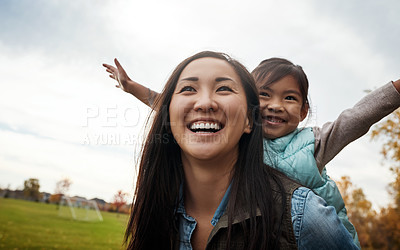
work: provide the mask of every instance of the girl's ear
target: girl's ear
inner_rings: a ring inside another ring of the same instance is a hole
[[[309,105],[307,102],[304,106],[303,108],[302,106],[301,115],[300,113],[301,117],[301,121],[303,121],[306,117],[308,113],[309,109]]]
[[[244,133],[248,133],[247,134],[251,133],[252,129],[252,121],[251,123],[249,118],[247,118],[246,121],[246,126],[244,132]]]

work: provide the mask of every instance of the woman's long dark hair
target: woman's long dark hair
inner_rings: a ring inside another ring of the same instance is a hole
[[[251,218],[249,223],[242,225],[247,246],[251,249],[262,249],[277,248],[279,239],[282,214],[276,214],[274,207],[275,200],[273,196],[271,187],[277,183],[282,195],[283,202],[283,187],[270,168],[263,165],[262,130],[259,109],[258,93],[252,76],[243,65],[222,53],[205,51],[196,54],[186,59],[177,66],[168,80],[160,96],[156,101],[154,110],[156,110],[153,123],[143,147],[135,193],[132,205],[130,218],[125,235],[125,241],[129,249],[173,249],[179,239],[176,211],[179,203],[179,189],[184,180],[181,158],[181,151],[179,146],[175,141],[171,132],[169,120],[169,107],[174,90],[181,73],[188,64],[196,59],[208,57],[224,60],[230,64],[239,76],[246,95],[249,119],[252,125],[252,131],[248,134],[243,134],[239,142],[239,149],[238,158],[233,171],[232,180],[232,186],[227,209],[228,217],[228,235],[227,249],[230,245],[233,220],[238,211],[247,211]],[[257,209],[261,212],[262,217],[256,217]]]

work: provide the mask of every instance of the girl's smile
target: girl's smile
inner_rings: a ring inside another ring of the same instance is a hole
[[[297,81],[292,76],[288,75],[279,80],[268,85],[261,87],[259,91],[260,99],[260,104],[262,115],[264,136],[269,139],[273,139],[281,137],[293,132],[301,121],[306,117],[308,110],[308,106],[303,106],[303,99]]]

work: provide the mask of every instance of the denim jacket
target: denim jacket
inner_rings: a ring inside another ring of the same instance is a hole
[[[313,193],[310,189],[304,187],[300,187],[293,191],[291,199],[291,220],[295,239],[298,249],[359,249],[354,243],[351,236],[339,219],[336,213],[335,208],[331,206],[327,206],[326,202],[321,198]],[[177,210],[179,217],[179,249],[184,250],[192,249],[190,240],[196,226],[196,220],[185,212],[183,200]],[[215,227],[218,227],[221,218],[227,218],[225,212],[228,201],[230,190],[230,186],[226,192],[210,223]],[[245,246],[237,246],[238,249],[245,249]],[[210,235],[209,242],[213,236],[214,235]]]
[[[293,132],[285,136],[272,140],[264,139],[264,163],[273,167],[284,173],[289,177],[314,191],[314,192],[325,200],[329,206],[333,206],[343,224],[351,234],[355,243],[359,246],[358,236],[355,228],[349,220],[345,206],[344,201],[336,184],[327,174],[325,167],[320,174],[314,155],[315,140],[313,128],[304,128],[302,129],[297,129]]]

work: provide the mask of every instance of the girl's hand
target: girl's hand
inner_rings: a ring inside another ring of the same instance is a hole
[[[106,69],[107,72],[110,73],[110,77],[118,82],[118,85],[116,85],[117,88],[121,88],[124,91],[130,93],[129,91],[132,84],[132,81],[127,74],[124,69],[116,58],[114,60],[116,67],[112,66],[113,65],[103,64],[103,65]]]
[[[399,93],[400,93],[400,79],[394,82],[393,83],[394,87],[396,88]]]

